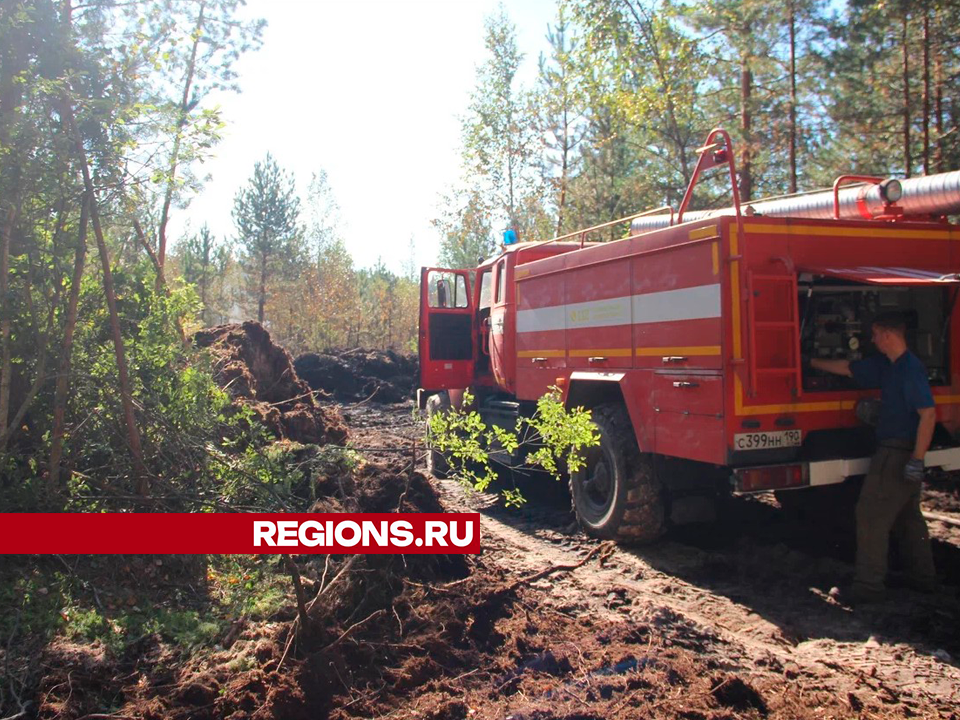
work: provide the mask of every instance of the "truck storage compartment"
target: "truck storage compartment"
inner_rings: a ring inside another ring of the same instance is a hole
[[[857,360],[877,352],[871,341],[873,319],[885,313],[898,312],[906,321],[908,346],[925,365],[932,387],[950,384],[949,357],[949,322],[958,292],[958,280],[955,275],[943,276],[935,272],[902,268],[852,268],[848,269],[822,269],[799,273],[797,288],[799,299],[801,354],[812,358]],[[857,389],[852,379],[806,368],[803,373],[803,391],[810,392]]]

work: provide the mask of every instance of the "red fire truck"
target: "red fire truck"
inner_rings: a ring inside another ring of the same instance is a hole
[[[860,420],[865,402],[876,402],[877,391],[859,389],[849,378],[819,374],[801,360],[806,357],[857,359],[871,353],[871,318],[894,309],[907,317],[909,345],[926,365],[937,406],[938,427],[926,466],[960,470],[960,312],[954,312],[960,288],[960,229],[944,216],[960,211],[960,171],[902,181],[851,175],[839,178],[831,191],[744,204],[739,200],[730,138],[720,129],[710,133],[680,207],[633,216],[629,237],[609,243],[587,242],[593,228],[549,241],[514,243],[473,270],[423,268],[420,320],[421,408],[436,412],[471,388],[484,421],[510,427],[552,386],[561,387],[566,405],[590,408],[602,439],[570,482],[575,510],[584,529],[594,536],[637,542],[658,538],[671,516],[682,520],[683,508],[726,491],[796,490],[840,483],[865,473],[872,450],[872,429]],[[686,210],[702,172],[715,167],[730,180],[734,204],[723,211],[693,212]]]

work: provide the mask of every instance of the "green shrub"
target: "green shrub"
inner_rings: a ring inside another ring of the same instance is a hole
[[[445,456],[454,474],[467,486],[479,491],[485,490],[495,478],[495,471],[491,461],[491,452],[502,452],[513,456],[523,453],[525,467],[542,469],[558,479],[565,471],[575,471],[583,465],[583,449],[599,444],[599,435],[588,411],[578,407],[568,410],[564,407],[559,389],[553,386],[548,393],[538,399],[536,411],[532,417],[520,417],[513,431],[494,425],[487,427],[476,410],[467,409],[473,404],[473,396],[467,391],[460,409],[455,408],[433,415],[429,421],[430,443]],[[522,504],[525,500],[517,489],[504,488],[501,492],[508,506]]]

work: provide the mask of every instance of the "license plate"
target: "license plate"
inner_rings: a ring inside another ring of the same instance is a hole
[[[736,450],[743,451],[800,447],[802,438],[802,430],[788,430],[784,431],[734,434],[734,446]]]

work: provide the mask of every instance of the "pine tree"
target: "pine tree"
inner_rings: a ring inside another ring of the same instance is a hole
[[[246,186],[235,196],[233,212],[241,263],[252,289],[251,293],[256,300],[258,321],[263,323],[271,284],[279,275],[298,262],[301,251],[302,230],[299,224],[300,201],[297,195],[293,178],[280,168],[269,152],[264,160],[255,164],[254,171]]]
[[[563,229],[570,182],[577,168],[579,146],[586,132],[585,111],[586,98],[580,73],[574,61],[578,42],[573,36],[565,8],[560,5],[556,25],[548,29],[547,39],[551,47],[550,56],[541,55],[539,62],[539,80],[534,99],[537,127],[541,138],[544,173],[553,189],[552,201],[556,211],[555,235],[560,236]]]
[[[195,285],[201,301],[201,322],[205,325],[214,324],[213,301],[213,286],[217,278],[222,277],[228,262],[228,252],[225,246],[219,245],[207,226],[205,224],[199,232],[183,242],[180,255],[181,270],[184,278],[187,282]]]

